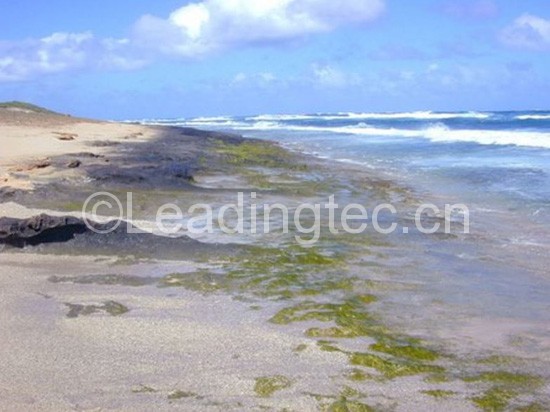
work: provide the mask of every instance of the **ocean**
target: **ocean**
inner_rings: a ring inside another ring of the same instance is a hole
[[[350,164],[407,188],[424,202],[466,204],[470,213],[470,233],[452,237],[425,236],[396,234],[390,240],[399,247],[394,254],[394,264],[403,266],[396,272],[405,281],[423,284],[416,292],[392,293],[391,299],[398,302],[396,316],[419,330],[431,327],[430,334],[458,333],[452,324],[458,319],[483,319],[480,333],[489,325],[504,322],[512,328],[531,326],[538,345],[546,346],[550,341],[549,329],[539,327],[550,322],[550,274],[547,266],[550,253],[550,111],[492,112],[441,112],[423,111],[400,113],[350,113],[274,114],[163,119],[144,119],[142,123],[188,127],[239,133],[246,137],[276,141],[287,148],[327,160],[336,166]],[[436,312],[440,314],[440,323],[433,320]],[[447,302],[443,307],[436,307],[439,302]]]
[[[274,140],[290,148],[341,162],[353,162],[400,181],[405,181],[419,190],[452,193],[467,201],[490,202],[496,200],[540,214],[550,203],[550,111],[532,111],[528,112],[461,112],[355,113],[200,117],[187,119],[149,119],[145,123],[175,125],[236,132],[249,137]]]

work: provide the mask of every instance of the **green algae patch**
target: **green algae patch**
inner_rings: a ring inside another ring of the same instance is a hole
[[[515,410],[517,412],[546,412],[550,409],[549,405],[544,406],[538,403],[534,402],[524,406],[517,407]]]
[[[410,345],[401,346],[397,345],[392,346],[390,344],[378,342],[380,343],[373,344],[369,347],[374,351],[381,352],[389,354],[398,357],[421,361],[434,361],[439,358],[439,354],[431,350],[421,347]]]
[[[154,393],[158,392],[157,390],[151,387],[145,385],[141,385],[138,387],[132,388],[132,393]]]
[[[479,360],[477,362],[490,365],[498,365],[496,366],[509,365],[514,364],[519,362],[519,359],[515,358],[511,356],[497,355],[493,355]]]
[[[320,341],[317,342],[317,344],[320,350],[327,352],[342,352],[342,350],[332,344],[334,342],[320,340]]]
[[[362,295],[361,298],[350,298],[342,303],[334,304],[323,304],[310,301],[306,301],[291,307],[283,309],[271,318],[270,321],[277,324],[289,324],[295,322],[311,321],[332,322],[337,326],[322,328],[317,327],[309,328],[306,332],[306,336],[318,338],[353,338],[363,336],[368,336],[380,339],[389,339],[391,336],[390,331],[382,325],[369,313],[364,311],[366,301],[374,302],[375,298],[368,295]]]
[[[453,396],[457,394],[456,392],[447,390],[424,390],[420,392],[423,393],[429,396],[436,398],[445,398]]]
[[[289,246],[281,248],[249,247],[247,251],[231,258],[224,266],[227,288],[234,292],[243,293],[249,293],[264,298],[290,299],[305,296],[315,296],[328,293],[353,291],[355,279],[346,277],[340,270],[341,266],[345,263],[341,255],[327,253],[315,248],[304,249],[298,246]]]
[[[229,164],[236,166],[259,166],[269,168],[283,168],[287,170],[306,170],[309,168],[304,164],[298,164],[296,161],[297,157],[292,153],[277,145],[270,142],[254,141],[245,142],[237,144],[228,144],[221,141],[217,141],[216,148],[218,153],[222,154]]]
[[[475,404],[485,411],[501,411],[507,409],[510,402],[520,394],[531,393],[544,384],[544,380],[541,377],[527,374],[507,372],[508,371],[492,371],[485,372],[475,376],[462,379],[466,382],[485,382],[493,384],[493,386],[478,396],[471,399]]]
[[[338,339],[349,338],[353,338],[358,337],[363,335],[352,329],[335,327],[329,327],[327,328],[310,328],[305,332],[306,336],[316,338],[333,338]]]
[[[449,377],[443,373],[437,373],[428,376],[423,380],[427,383],[444,383],[449,382]]]
[[[441,356],[429,348],[423,347],[421,341],[414,338],[393,333],[378,321],[369,313],[364,310],[367,304],[377,300],[372,295],[358,295],[338,304],[320,303],[306,301],[281,310],[270,319],[273,323],[285,325],[295,322],[313,321],[326,322],[332,322],[336,325],[322,328],[318,327],[308,328],[305,333],[307,337],[325,339],[336,339],[353,338],[367,336],[373,338],[378,341],[370,346],[371,351],[381,352],[386,356],[381,356],[371,353],[349,353],[342,350],[331,341],[322,340],[318,341],[319,348],[324,351],[345,353],[349,358],[351,364],[375,369],[386,378],[391,379],[401,376],[421,374],[442,374],[446,371],[443,367],[431,364]]]
[[[168,399],[171,400],[176,400],[188,398],[196,398],[198,395],[196,393],[187,391],[176,390],[168,395]]]
[[[109,301],[105,302],[102,308],[103,310],[112,316],[119,316],[124,314],[128,312],[129,310],[127,307],[117,302],[113,301]]]
[[[161,278],[158,282],[158,287],[163,288],[168,288],[179,287],[190,290],[207,294],[216,292],[230,288],[230,285],[226,278],[222,275],[215,274],[205,271],[199,271],[195,272],[182,274],[178,273],[169,274]]]
[[[273,316],[270,320],[272,323],[284,325],[295,322],[310,321],[315,320],[323,322],[334,320],[334,312],[331,308],[335,305],[329,304],[320,304],[310,301],[301,303],[295,306],[283,309]]]
[[[276,392],[288,388],[292,385],[292,381],[286,377],[281,375],[275,375],[277,376],[264,377],[260,377],[255,379],[254,391],[258,396],[263,397],[268,397],[272,396]]]
[[[80,304],[64,303],[70,309],[66,316],[69,318],[76,318],[80,316],[88,316],[97,313],[104,312],[112,316],[120,316],[128,312],[129,310],[126,306],[114,301],[107,301],[100,305],[84,305]]]
[[[343,259],[337,256],[327,256],[321,253],[315,248],[303,248],[299,246],[290,246],[283,249],[256,247],[251,248],[248,258],[242,262],[242,266],[254,269],[258,271],[285,266],[289,265],[293,267],[297,265],[333,265],[337,263],[342,263]]]
[[[369,353],[358,353],[358,352],[350,354],[350,363],[357,366],[361,366],[375,369],[388,379],[392,379],[398,377],[419,374],[444,372],[443,368],[439,366],[413,362],[409,362],[402,360],[395,359],[397,360],[388,359]]]
[[[480,408],[485,411],[490,412],[497,412],[505,410],[508,406],[510,401],[517,396],[516,392],[509,389],[504,388],[500,387],[494,387],[485,392],[481,395],[477,397],[472,398],[472,401]]]
[[[345,397],[341,397],[340,399],[334,402],[328,406],[325,410],[328,412],[372,412],[375,410],[370,406],[361,402],[353,400],[349,400]]]
[[[308,347],[308,345],[306,344],[298,344],[293,350],[293,352],[297,352],[297,353],[305,351]]]
[[[375,302],[379,299],[375,296],[370,294],[364,294],[362,295],[358,295],[354,298],[356,299],[360,302],[366,304],[370,304]]]
[[[366,373],[360,369],[357,368],[353,368],[346,376],[346,378],[352,381],[361,382],[372,378],[372,376],[371,375]]]
[[[493,371],[489,372],[485,372],[475,376],[466,378],[463,380],[466,382],[489,382],[502,385],[511,386],[519,388],[533,388],[538,387],[544,383],[544,381],[541,377],[527,374],[515,373],[504,371]]]

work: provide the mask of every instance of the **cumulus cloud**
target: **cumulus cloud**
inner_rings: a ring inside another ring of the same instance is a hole
[[[267,87],[279,81],[276,75],[270,72],[263,72],[248,74],[241,72],[235,75],[228,85],[233,86],[242,86]]]
[[[128,40],[104,39],[97,39],[91,32],[75,33],[58,32],[39,39],[31,39],[18,42],[0,42],[0,81],[18,81],[41,75],[64,72],[81,68],[103,68],[128,69],[140,66],[144,63],[137,59],[126,57],[125,50],[128,44]]]
[[[500,40],[507,46],[515,48],[539,51],[550,51],[550,19],[546,19],[526,13],[517,18],[508,26],[503,29],[500,34]]]
[[[342,0],[338,2],[330,0],[205,0],[184,6],[176,10],[166,19],[148,15],[142,17],[134,26],[134,37],[137,43],[154,50],[186,57],[195,57],[221,50],[243,45],[262,44],[286,41],[317,33],[330,31],[342,25],[367,23],[379,16],[384,10],[384,0]]]
[[[241,46],[268,44],[300,38],[308,35],[330,31],[344,25],[359,25],[367,23],[379,16],[384,10],[384,0],[281,0],[204,0],[186,5],[174,11],[166,19],[150,15],[142,16],[134,25],[128,39],[97,38],[91,32],[77,33],[55,33],[47,37],[16,42],[0,42],[0,81],[18,81],[42,75],[86,68],[113,69],[130,69],[139,68],[162,55],[190,58],[198,58],[217,52]]]
[[[361,83],[361,78],[357,74],[345,72],[334,66],[324,64],[313,64],[311,68],[312,75],[310,78],[316,86],[340,88],[349,86],[358,85]]]

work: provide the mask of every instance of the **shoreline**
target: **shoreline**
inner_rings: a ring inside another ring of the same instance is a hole
[[[476,356],[491,357],[481,351],[456,359],[450,349],[438,347],[443,342],[410,336],[396,324],[389,326],[380,315],[386,311],[393,293],[403,287],[415,292],[415,280],[395,281],[394,255],[400,255],[387,240],[368,233],[359,237],[325,237],[313,250],[297,248],[284,237],[269,236],[235,249],[215,249],[208,244],[199,252],[179,245],[162,260],[137,248],[133,239],[123,238],[111,255],[102,256],[89,247],[93,242],[44,245],[25,251],[4,250],[0,256],[4,299],[1,313],[6,332],[2,339],[3,363],[10,372],[0,383],[2,390],[0,408],[22,407],[40,410],[104,408],[112,410],[190,407],[196,410],[257,408],[314,410],[326,408],[388,408],[397,403],[397,410],[420,410],[446,408],[465,411],[496,404],[495,391],[508,391],[508,403],[519,406],[547,402],[548,383],[540,381],[544,363],[533,369],[533,362],[506,354],[506,360],[480,363]],[[257,190],[265,201],[285,201],[291,204],[318,199],[333,191],[368,204],[397,196],[404,204],[414,203],[403,189],[352,168],[333,170],[321,161],[290,153],[275,145],[212,132],[95,122],[43,128],[41,133],[17,125],[1,134],[15,146],[24,138],[33,151],[22,151],[17,156],[0,158],[0,167],[28,169],[8,172],[10,188],[0,186],[0,213],[7,215],[15,204],[36,208],[30,212],[21,208],[17,216],[45,209],[75,214],[85,198],[97,187],[119,193],[131,190],[140,198],[135,219],[150,219],[156,207],[169,201],[185,205],[202,200],[220,206],[238,190]],[[36,157],[18,166],[9,163],[23,155]],[[64,379],[51,382],[46,371]],[[45,153],[50,164],[39,167]],[[81,162],[76,168],[67,167],[73,161]],[[46,151],[43,144],[57,143]],[[57,361],[71,352],[68,361]],[[30,375],[33,385],[23,384]]]

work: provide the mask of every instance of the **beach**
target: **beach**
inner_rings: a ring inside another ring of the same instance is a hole
[[[295,238],[308,239],[316,233],[299,234],[295,224],[284,234],[284,222],[278,214],[271,215],[269,233],[251,231],[251,209],[265,217],[265,204],[283,204],[294,214],[302,204],[323,204],[333,195],[340,204],[357,203],[372,211],[378,203],[393,203],[400,228],[410,222],[422,198],[410,185],[351,162],[337,162],[264,140],[244,138],[235,132],[199,130],[188,126],[106,122],[18,108],[0,108],[0,219],[13,219],[0,230],[0,411],[110,410],[114,411],[185,410],[407,411],[544,410],[550,406],[550,345],[547,318],[488,311],[481,316],[455,272],[476,273],[474,264],[450,254],[459,245],[475,255],[478,245],[455,225],[452,235],[438,231],[431,238],[414,231],[411,242],[370,230],[354,234],[327,230],[328,214],[320,214],[319,241],[305,247]],[[189,212],[194,204],[209,204],[215,213],[238,202],[238,193],[244,193],[245,224],[242,233],[227,234],[218,222],[211,232],[192,231],[188,223],[193,216],[201,226],[206,216]],[[102,207],[97,213],[82,207],[97,192],[108,193],[125,205],[122,210]],[[178,207],[184,215],[163,221],[170,234],[159,233],[158,209],[167,203]],[[123,222],[108,234],[97,233],[112,222]],[[540,262],[533,259],[528,270],[541,270]],[[94,217],[95,233],[82,219]],[[538,310],[546,299],[544,295],[532,305]],[[445,255],[445,268],[433,250]],[[304,213],[307,224],[314,216]]]

